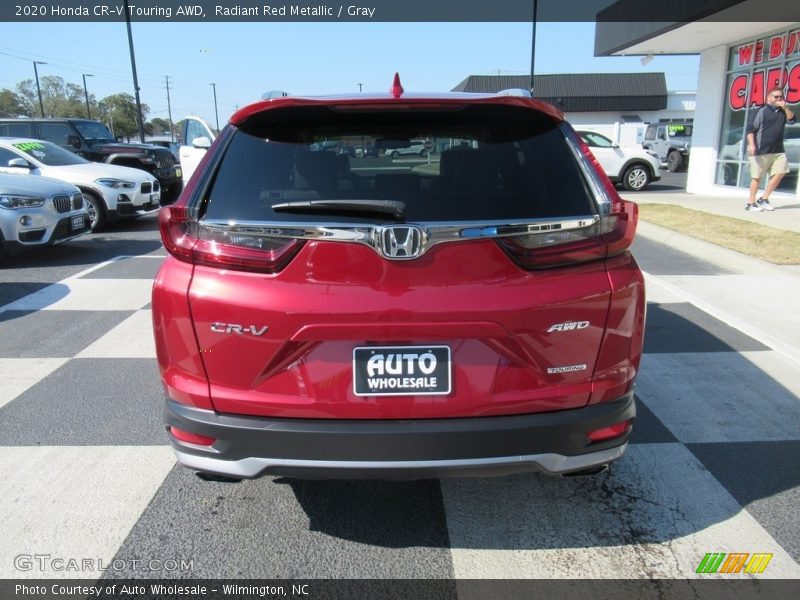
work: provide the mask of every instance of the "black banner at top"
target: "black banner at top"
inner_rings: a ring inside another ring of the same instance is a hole
[[[13,0],[0,3],[0,22],[112,22],[125,20],[127,14],[133,22],[494,22],[530,22],[535,19],[540,22],[690,22],[705,18],[712,21],[800,21],[800,3],[789,0],[522,0],[497,0],[468,2],[460,0],[240,0],[233,2],[213,0],[130,0],[126,3],[121,0],[91,1],[85,0]]]

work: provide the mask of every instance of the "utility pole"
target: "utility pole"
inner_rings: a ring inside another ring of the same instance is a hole
[[[44,65],[48,63],[40,61],[33,61],[38,98],[40,109],[40,116],[44,119],[44,113],[43,106],[42,97],[39,80],[38,73],[37,65],[39,64]]]
[[[357,84],[359,88],[359,92],[362,92],[362,89],[363,83],[357,83]]]
[[[128,38],[133,80],[135,92],[135,98],[137,110],[137,117],[140,137],[140,141],[144,143],[145,139],[143,119],[136,67],[134,50],[130,18],[130,13],[128,4],[128,0],[123,0]]]
[[[169,88],[169,82],[170,76],[166,75],[165,77],[166,85],[167,96],[168,108],[168,116],[170,129],[170,133],[171,141],[173,142],[175,141],[173,124],[171,113],[171,108]]]
[[[82,74],[83,80],[87,112],[87,118],[91,120],[90,110],[90,106],[87,87],[86,82],[86,77],[92,77],[92,74]]]
[[[216,133],[219,134],[219,125],[218,114],[217,103],[216,88],[216,84],[214,83],[209,84],[211,85],[213,89],[214,99],[215,113],[216,125]]]
[[[536,37],[538,0],[533,0],[532,30],[531,53],[530,80],[530,85],[529,89],[533,95],[535,67],[535,51]]]

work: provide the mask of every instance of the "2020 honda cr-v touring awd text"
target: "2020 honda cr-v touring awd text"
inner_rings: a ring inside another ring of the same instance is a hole
[[[645,308],[643,276],[629,250],[636,226],[637,206],[621,199],[582,140],[555,109],[524,94],[405,94],[397,79],[388,94],[314,98],[286,97],[264,100],[239,110],[212,145],[177,203],[160,210],[160,229],[168,255],[155,280],[152,303],[157,355],[166,394],[165,424],[180,463],[201,473],[234,478],[262,476],[415,478],[538,470],[552,474],[595,473],[623,454],[635,415],[633,388],[641,356]],[[386,155],[416,139],[430,140],[438,152],[399,164]],[[377,156],[355,158],[325,149],[328,142],[381,148]]]

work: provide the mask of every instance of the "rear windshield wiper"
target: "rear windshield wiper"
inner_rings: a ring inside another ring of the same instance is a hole
[[[276,211],[282,211],[303,212],[308,211],[333,213],[334,214],[342,212],[347,213],[353,212],[358,213],[374,213],[391,216],[398,220],[403,218],[405,209],[405,203],[401,201],[389,200],[347,199],[321,200],[293,201],[275,204],[270,207]]]

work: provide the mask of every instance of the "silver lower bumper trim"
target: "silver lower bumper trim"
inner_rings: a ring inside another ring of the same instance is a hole
[[[413,461],[340,461],[278,459],[250,457],[234,461],[223,460],[218,458],[187,453],[173,447],[179,463],[194,470],[237,478],[255,478],[268,469],[281,468],[311,469],[322,472],[330,470],[362,471],[365,475],[372,471],[423,471],[428,470],[438,472],[452,470],[456,472],[472,469],[513,468],[536,470],[556,475],[579,471],[610,463],[623,455],[627,447],[627,443],[620,446],[591,453],[574,456],[567,456],[551,453],[531,455],[451,460]]]

